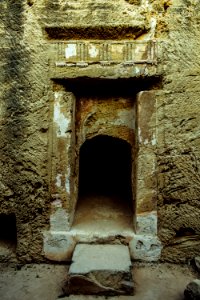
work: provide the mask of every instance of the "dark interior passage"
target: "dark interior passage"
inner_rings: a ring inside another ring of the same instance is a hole
[[[100,135],[84,142],[80,150],[79,181],[79,198],[77,204],[73,226],[74,229],[86,232],[98,233],[98,235],[121,234],[124,232],[133,232],[134,228],[134,215],[131,178],[132,172],[132,164],[131,145],[127,142],[121,139],[104,135]]]
[[[125,141],[118,138],[115,138],[108,136],[101,135],[86,141],[82,146],[80,152],[79,181],[79,196],[84,196],[90,194],[102,195],[107,196],[117,196],[130,199],[132,198],[131,185],[131,171],[132,167],[131,150],[131,145]]]
[[[4,214],[0,214],[0,243],[3,242],[10,244],[12,244],[13,247],[16,247],[17,241],[17,234],[16,223],[16,219],[15,214],[10,214],[8,215]]]

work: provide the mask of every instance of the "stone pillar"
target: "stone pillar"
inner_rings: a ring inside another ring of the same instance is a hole
[[[136,169],[137,176],[136,199],[137,230],[137,234],[141,234],[145,233],[152,234],[157,234],[157,219],[156,215],[157,207],[157,188],[155,172],[156,170],[156,158],[155,154],[156,146],[156,108],[155,93],[152,91],[143,91],[138,94],[137,101],[137,135],[138,133],[137,144],[138,151],[137,158],[137,171]],[[146,224],[147,218],[148,220],[148,224]],[[146,216],[150,216],[149,218]]]
[[[51,200],[50,231],[44,233],[44,252],[46,257],[52,260],[61,261],[70,259],[75,243],[68,233],[73,217],[74,200],[73,198],[76,193],[74,191],[74,179],[73,172],[74,174],[75,153],[74,149],[75,139],[75,98],[73,94],[64,90],[59,90],[54,93],[53,110],[53,118],[51,144],[51,182],[50,184]]]
[[[75,129],[75,98],[72,93],[60,90],[54,93],[54,110],[53,114],[52,143],[52,174],[51,189],[52,205],[55,211],[60,211],[57,207],[62,207],[64,211],[62,214],[62,218],[58,217],[58,221],[64,220],[65,224],[63,230],[69,230],[72,220],[72,213],[73,201],[72,196],[74,187],[72,174],[74,170],[74,160]],[[54,219],[52,214],[51,221],[51,226],[56,226]]]
[[[156,166],[156,157],[155,153],[157,140],[156,139],[156,103],[154,91],[143,91],[138,94],[137,99],[137,132],[138,136],[137,141],[137,155],[136,178],[136,235],[130,243],[131,254],[133,259],[152,261],[159,259],[161,249],[161,245],[157,237],[157,195]]]

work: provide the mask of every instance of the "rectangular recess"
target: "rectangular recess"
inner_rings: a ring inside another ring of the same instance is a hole
[[[101,25],[97,26],[81,26],[75,27],[69,26],[59,26],[61,27],[52,26],[46,27],[45,30],[48,39],[55,40],[64,40],[77,39],[75,40],[90,39],[109,40],[109,39],[113,40],[114,39],[118,40],[127,39],[135,39],[140,35],[146,33],[147,31],[146,29],[139,26],[127,24],[118,24],[120,25],[110,26]]]

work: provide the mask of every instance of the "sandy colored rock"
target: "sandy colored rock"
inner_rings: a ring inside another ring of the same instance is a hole
[[[140,232],[154,231],[154,238],[159,239],[162,245],[161,260],[179,263],[184,263],[200,254],[200,204],[200,174],[200,111],[199,107],[200,91],[200,1],[136,0],[92,0],[84,1],[32,0],[10,1],[3,0],[0,4],[0,63],[1,67],[0,80],[0,217],[14,215],[16,219],[16,231],[17,241],[12,237],[3,248],[1,261],[18,259],[18,262],[46,261],[44,250],[44,232],[56,228],[58,236],[60,230],[58,224],[64,225],[64,233],[69,232],[73,223],[79,192],[79,150],[84,141],[101,134],[119,138],[130,144],[132,152],[132,232],[136,229],[137,215],[156,212],[158,217],[152,226],[146,227],[146,220],[138,226]],[[137,93],[153,91],[155,97],[144,103],[142,115],[137,104]],[[71,54],[76,58],[77,62],[67,60]],[[64,211],[61,222],[57,209]],[[0,245],[6,241],[0,234]],[[71,43],[71,50],[67,52],[67,43]],[[9,243],[15,244],[10,253]],[[112,241],[117,241],[117,232]]]

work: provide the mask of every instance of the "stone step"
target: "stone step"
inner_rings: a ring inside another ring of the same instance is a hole
[[[67,286],[67,294],[92,295],[133,295],[132,266],[128,247],[123,245],[87,244],[77,244],[73,254],[72,261],[69,271]]]

